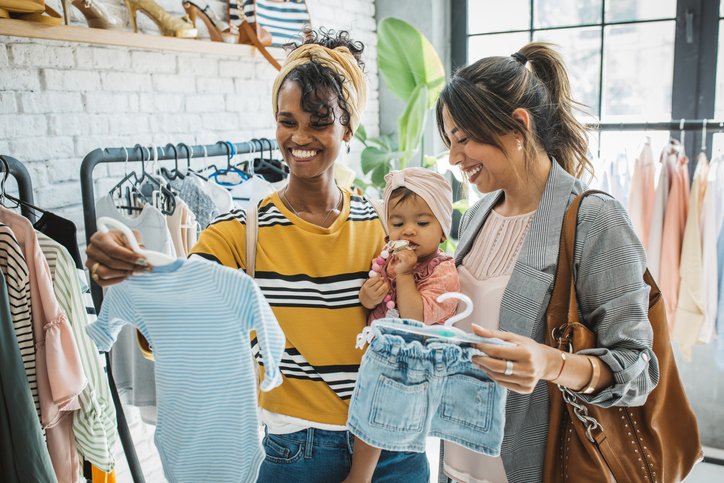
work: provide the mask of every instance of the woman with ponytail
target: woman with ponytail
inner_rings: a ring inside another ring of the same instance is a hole
[[[508,57],[487,57],[459,70],[442,92],[436,108],[439,132],[450,149],[450,160],[485,197],[468,210],[462,220],[456,261],[463,291],[472,297],[476,309],[467,321],[478,336],[497,337],[513,343],[512,347],[480,346],[489,356],[476,361],[496,382],[509,389],[504,438],[500,457],[482,456],[446,441],[444,468],[449,477],[462,482],[542,482],[549,411],[548,380],[574,391],[583,401],[604,407],[641,405],[659,380],[658,362],[652,350],[652,331],[648,318],[648,287],[643,280],[646,262],[644,252],[624,208],[613,198],[596,194],[584,198],[578,215],[573,269],[582,318],[595,334],[598,348],[568,354],[546,345],[546,313],[557,267],[562,218],[570,202],[586,188],[580,178],[590,167],[585,129],[574,117],[569,81],[561,56],[546,43],[530,43]]]

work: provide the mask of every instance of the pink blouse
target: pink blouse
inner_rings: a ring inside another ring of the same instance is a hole
[[[58,483],[73,483],[77,481],[79,470],[79,461],[72,429],[72,411],[80,408],[78,397],[87,383],[72,330],[55,297],[50,270],[39,246],[35,231],[28,219],[0,206],[0,220],[11,228],[21,246],[30,272],[31,306],[35,339],[37,380],[41,412],[41,422],[46,431],[49,452]]]

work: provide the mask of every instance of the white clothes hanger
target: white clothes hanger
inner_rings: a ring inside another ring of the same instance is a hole
[[[457,299],[465,304],[464,309],[460,312],[447,320],[444,325],[418,326],[413,326],[400,323],[395,321],[395,319],[380,319],[373,321],[370,327],[365,327],[362,332],[357,336],[356,347],[362,349],[366,343],[370,343],[374,336],[372,331],[372,327],[379,327],[393,329],[398,332],[401,332],[424,336],[437,338],[450,343],[479,343],[481,339],[477,335],[471,334],[453,326],[457,322],[470,316],[473,310],[473,302],[467,295],[457,292],[451,292],[440,295],[437,299],[438,302],[442,302],[451,298]]]
[[[102,233],[108,233],[108,227],[112,227],[121,230],[125,237],[127,238],[131,248],[134,252],[144,257],[149,261],[151,265],[158,266],[167,265],[177,260],[175,258],[160,252],[145,249],[141,249],[131,230],[123,223],[115,219],[108,217],[101,217],[97,219],[98,230]]]

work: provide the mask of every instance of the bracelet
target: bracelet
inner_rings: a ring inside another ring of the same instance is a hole
[[[585,388],[582,392],[584,394],[589,394],[593,393],[598,383],[600,375],[600,368],[597,362],[594,362],[595,357],[589,357],[588,359],[591,365],[592,369],[592,373],[590,381],[587,384]]]
[[[560,351],[560,355],[562,360],[562,363],[559,371],[556,377],[550,380],[550,382],[554,382],[558,379],[560,378],[564,369],[567,358],[566,357],[566,353],[562,351]]]

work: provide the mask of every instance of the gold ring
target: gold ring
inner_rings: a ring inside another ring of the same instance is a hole
[[[98,267],[100,266],[100,262],[95,262],[90,269],[91,277],[95,282],[99,282],[100,277],[97,272]]]

